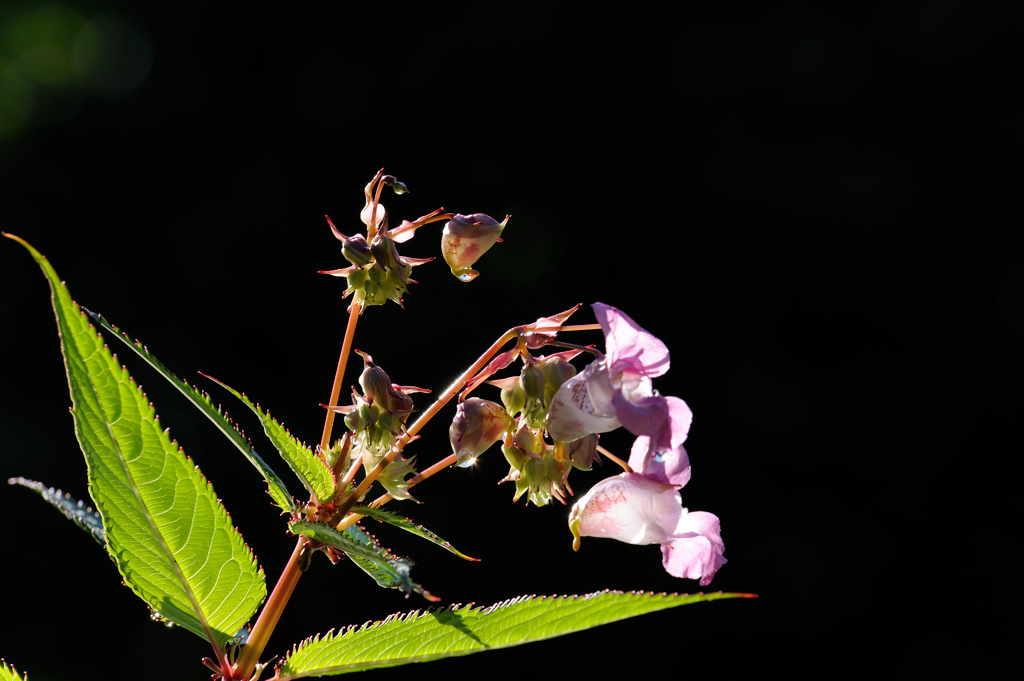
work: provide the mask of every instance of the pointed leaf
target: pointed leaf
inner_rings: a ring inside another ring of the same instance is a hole
[[[268,491],[274,503],[284,511],[291,512],[297,509],[295,501],[282,480],[256,452],[248,439],[218,406],[214,405],[208,393],[200,390],[174,374],[153,355],[138,340],[132,341],[129,336],[108,321],[100,314],[86,310],[90,315],[104,328],[131,349],[173,385],[217,427],[242,453],[263,476],[268,485]]]
[[[552,597],[523,596],[484,608],[474,608],[470,605],[392,615],[384,620],[306,640],[296,647],[278,666],[275,681],[337,674],[432,660],[513,646],[563,635],[647,613],[696,602],[752,596],[748,594],[725,593],[686,595],[603,591],[582,596]]]
[[[299,441],[281,424],[272,417],[269,411],[264,413],[243,394],[215,378],[202,374],[236,396],[259,417],[266,433],[282,457],[295,473],[306,488],[321,503],[328,503],[333,500],[336,492],[336,485],[334,473],[327,465],[324,459],[303,443]]]
[[[401,529],[426,539],[466,560],[475,561],[480,560],[468,556],[457,550],[448,542],[424,527],[403,516],[378,508],[359,506],[350,509],[354,513],[396,526]]]
[[[289,528],[294,534],[304,536],[322,544],[341,550],[359,567],[372,577],[381,587],[398,589],[408,594],[415,591],[428,600],[435,601],[439,600],[410,579],[411,561],[397,557],[379,544],[375,538],[364,531],[357,525],[350,526],[340,531],[328,524],[301,520],[290,523]]]
[[[245,624],[266,596],[264,575],[205,478],[160,425],[152,405],[103,342],[46,259],[24,241],[11,236],[27,248],[42,269],[50,285],[72,401],[76,434],[86,460],[90,492],[101,516],[110,553],[125,583],[161,617],[208,639],[218,650]]]
[[[13,666],[8,666],[5,660],[0,657],[0,681],[28,681],[28,676],[26,675],[19,676]]]
[[[20,485],[36,491],[66,517],[88,533],[102,546],[106,546],[105,535],[101,518],[99,514],[81,501],[77,501],[68,494],[50,487],[48,488],[39,482],[20,477],[8,479],[8,483],[12,485]]]

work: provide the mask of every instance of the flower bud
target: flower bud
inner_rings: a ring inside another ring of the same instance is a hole
[[[530,364],[525,366],[521,374],[521,383],[524,391],[525,403],[523,410],[528,425],[532,428],[540,428],[544,426],[544,422],[547,412],[547,408],[544,401],[545,385],[545,379],[542,367],[538,364]]]
[[[358,267],[364,266],[368,264],[372,261],[371,249],[365,238],[362,234],[357,234],[352,237],[345,237],[343,241],[342,250],[343,256],[352,264]]]
[[[360,425],[365,429],[371,428],[375,425],[380,414],[380,411],[377,407],[370,403],[364,402],[360,402],[357,412],[359,416]]]
[[[364,425],[360,415],[359,410],[353,410],[345,414],[344,421],[347,428],[352,432],[356,432],[363,429]]]
[[[480,274],[471,267],[474,263],[499,240],[500,234],[506,225],[509,215],[500,224],[486,214],[476,213],[468,215],[457,214],[446,223],[442,236],[442,255],[456,277],[465,282],[472,281]]]
[[[507,461],[513,469],[517,471],[522,468],[529,457],[516,447],[514,446],[503,446],[502,451]]]
[[[501,400],[509,414],[514,416],[523,410],[525,403],[525,395],[520,381],[516,380],[511,386],[501,390]]]
[[[382,267],[386,269],[396,269],[398,265],[398,261],[399,257],[393,240],[385,235],[379,233],[372,241],[369,247],[376,262]]]
[[[367,362],[358,380],[367,401],[374,403],[386,410],[390,410],[392,406],[389,399],[389,392],[391,388],[391,382],[385,371],[371,362]]]
[[[595,460],[601,464],[601,459],[597,451],[597,447],[599,436],[595,432],[565,445],[565,451],[573,467],[586,471],[590,471]]]
[[[458,404],[456,415],[449,430],[452,448],[457,457],[457,466],[466,467],[494,443],[502,438],[504,434],[512,425],[513,421],[502,406],[492,402],[478,398],[470,398]]]
[[[569,379],[576,375],[576,369],[565,358],[555,355],[540,362],[545,380],[544,393],[544,404],[549,406],[555,393],[561,385]]]

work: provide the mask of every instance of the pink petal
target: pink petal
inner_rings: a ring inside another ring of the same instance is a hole
[[[683,512],[679,495],[672,486],[663,484],[651,478],[635,473],[625,473],[603,480],[588,491],[574,506],[570,515],[570,523],[579,521],[578,530],[580,535],[609,538],[633,544],[662,544],[673,540],[673,532],[678,527]]]
[[[621,426],[613,407],[613,389],[602,361],[595,361],[586,367],[583,372],[571,378],[561,385],[552,398],[547,417],[546,427],[549,434],[555,441],[570,442],[592,433],[608,432]]]
[[[679,578],[700,579],[700,586],[708,586],[717,572],[728,560],[723,557],[724,547],[720,534],[720,522],[717,516],[704,512],[684,513],[680,517],[670,544],[662,547],[663,565],[670,574]]]
[[[634,471],[656,479],[663,483],[681,487],[689,481],[691,474],[690,464],[685,449],[681,446],[672,450],[664,451],[651,450],[649,436],[640,436],[635,441],[632,447],[628,464]]]
[[[622,426],[635,435],[640,436],[644,435],[652,438],[654,448],[659,450],[669,448],[671,440],[671,425],[669,421],[669,405],[665,397],[657,395],[642,398],[636,401],[631,401],[620,392],[616,392],[611,396],[615,414]]]
[[[635,323],[631,318],[614,307],[600,303],[594,303],[592,307],[605,335],[607,356],[609,369],[614,374],[627,368],[649,377],[660,376],[668,370],[670,362],[668,349],[661,341]]]
[[[669,449],[674,449],[679,448],[686,439],[691,426],[693,417],[692,412],[688,406],[682,399],[671,396],[667,396],[670,424],[670,442]]]

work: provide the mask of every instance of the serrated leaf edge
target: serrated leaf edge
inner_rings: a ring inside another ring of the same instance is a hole
[[[62,355],[69,386],[72,382],[68,356],[68,343],[65,339],[65,330],[74,335],[75,330],[61,308],[70,307],[70,315],[76,314],[85,319],[85,327],[79,331],[84,334],[91,331],[99,343],[95,351],[104,354],[111,373],[116,373],[116,354],[112,353],[81,307],[71,296],[69,291],[45,256],[20,237],[4,233],[8,237],[23,245],[30,253],[42,270],[49,286],[61,344]],[[168,436],[169,429],[162,429],[154,407],[140,386],[130,375],[126,367],[121,364],[119,383],[127,382],[128,391],[136,391],[142,395],[139,411],[148,410],[146,415],[152,418],[152,426],[166,455],[176,453],[184,456],[186,464],[193,464],[184,470],[192,479],[198,494],[204,489],[209,488],[212,510],[226,521],[228,530],[243,549],[242,556],[249,557],[250,567],[255,566],[264,592],[257,605],[265,598],[265,575],[252,550],[230,520],[230,516],[213,491],[212,485],[177,443]],[[177,560],[167,543],[166,539],[156,526],[147,505],[142,499],[134,476],[127,474],[131,484],[129,488],[139,505],[146,510],[144,518],[183,589],[203,630],[203,634],[215,648],[220,649],[221,645],[208,622],[191,585],[185,577]],[[122,466],[126,466],[126,459],[118,439],[114,434],[107,413],[102,413],[102,419],[110,445]],[[108,535],[107,548],[126,584],[131,584],[132,578],[126,571],[110,543]],[[91,375],[85,371],[85,383],[98,404],[102,402]],[[72,412],[77,430],[82,427],[79,414],[82,407],[76,403],[72,395]],[[94,495],[90,482],[90,494],[102,517],[105,504]],[[76,342],[75,354],[82,357]],[[89,461],[86,455],[87,470]],[[142,596],[133,588],[136,595]],[[187,629],[185,624],[177,623]]]
[[[21,477],[8,478],[8,484],[22,486],[37,492],[45,501],[62,513],[65,517],[91,536],[102,546],[106,547],[105,534],[100,514],[81,500],[77,500],[69,494],[53,487],[48,487],[40,482]],[[84,520],[83,517],[88,517],[98,523],[98,527]]]
[[[4,681],[28,681],[28,674],[19,675],[17,671],[12,665],[8,665],[4,659],[0,657],[0,678]]]
[[[297,504],[280,477],[273,470],[257,453],[242,429],[232,421],[226,412],[222,411],[220,405],[215,405],[209,394],[177,376],[149,351],[147,347],[137,340],[131,340],[129,336],[98,313],[82,308],[105,329],[132,350],[168,381],[203,413],[243,454],[264,478],[268,485],[268,493],[275,504],[285,512],[293,512],[297,510]],[[280,500],[272,491],[275,486],[279,490]]]
[[[387,523],[402,530],[420,537],[468,561],[479,561],[480,559],[471,557],[458,550],[447,541],[418,523],[404,516],[378,508],[363,506],[352,507],[351,512],[381,522]]]
[[[274,418],[269,410],[263,411],[258,403],[254,403],[243,393],[232,388],[223,382],[206,374],[201,374],[233,394],[259,418],[266,434],[281,456],[300,480],[305,488],[321,503],[328,503],[333,500],[336,490],[336,483],[333,471],[328,466],[321,453],[313,451],[310,447],[293,436],[288,428]],[[302,460],[292,454],[289,447],[303,456]],[[318,490],[318,485],[313,483],[326,484],[328,488]],[[279,433],[283,433],[284,442],[278,442]],[[306,468],[304,462],[312,462],[312,468]]]
[[[525,602],[552,600],[559,601],[572,600],[585,601],[608,595],[630,595],[669,598],[690,598],[694,600],[667,606],[663,609],[701,602],[735,598],[756,598],[756,594],[716,592],[708,594],[701,592],[696,594],[634,591],[625,592],[607,589],[582,595],[561,595],[539,596],[533,594],[523,595],[497,602],[487,607],[477,606],[473,603],[448,605],[442,608],[428,608],[394,613],[381,620],[365,622],[361,625],[349,625],[337,630],[332,629],[325,633],[313,635],[295,644],[275,666],[275,676],[269,681],[286,681],[294,679],[343,673],[352,666],[328,667],[281,676],[281,671],[302,647],[320,642],[329,643],[345,637],[381,628],[391,624],[408,622],[423,619],[435,613],[454,613],[458,615],[487,615]],[[485,650],[498,650],[566,635],[657,611],[653,610],[603,621],[599,623],[524,641],[487,646]],[[397,666],[412,662],[422,662],[449,657],[455,657],[484,651],[478,649],[439,653],[435,655],[401,658],[383,661],[377,666]],[[358,671],[376,667],[370,663],[349,671]],[[613,603],[607,607],[615,607]]]

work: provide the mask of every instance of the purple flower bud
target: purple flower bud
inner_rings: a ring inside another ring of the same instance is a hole
[[[468,215],[457,214],[446,223],[442,236],[442,255],[456,277],[465,282],[473,281],[479,274],[471,266],[499,240],[500,235],[510,216],[500,223],[482,212]]]
[[[357,234],[351,237],[345,237],[343,241],[342,252],[343,256],[353,265],[360,267],[364,266],[372,261],[371,249],[365,238],[362,234]]]
[[[503,438],[505,433],[513,424],[513,420],[501,405],[478,398],[470,398],[458,404],[457,412],[449,431],[452,448],[457,457],[457,466],[467,467],[494,443]]]

